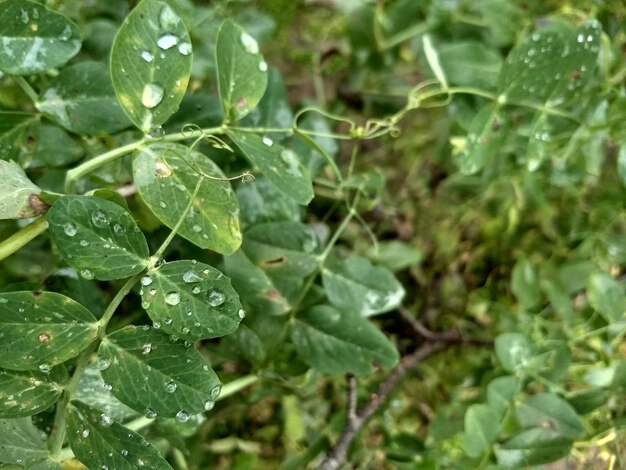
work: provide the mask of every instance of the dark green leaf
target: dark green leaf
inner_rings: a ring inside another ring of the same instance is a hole
[[[311,139],[325,152],[328,157],[334,158],[339,150],[339,146],[336,140],[330,137],[324,136],[324,134],[330,134],[333,130],[324,116],[319,113],[313,112],[309,112],[298,120],[298,128],[304,130],[308,130],[321,135],[310,135]],[[317,176],[327,163],[326,159],[314,145],[309,141],[298,135],[293,142],[293,149],[300,158],[307,169],[312,176]]]
[[[507,124],[498,108],[495,108],[491,105],[485,105],[475,116],[470,124],[468,131],[467,140],[464,148],[461,154],[457,156],[457,163],[461,172],[465,174],[472,174],[481,170],[488,162],[494,158],[501,147],[507,132]]]
[[[373,266],[368,259],[353,256],[345,260],[336,259],[326,264],[322,272],[322,278],[325,291],[331,303],[340,310],[353,310],[364,316],[369,316],[390,311],[400,305],[405,294],[405,290],[390,271],[385,268]]]
[[[230,280],[219,271],[211,266],[193,261],[185,260],[167,263],[150,271],[142,279],[142,305],[147,311],[151,319],[166,332],[184,339],[195,340],[206,338],[212,338],[224,336],[236,330],[245,313],[241,307],[238,295],[232,287]]]
[[[32,217],[39,215],[47,210],[47,206],[39,199],[38,195],[42,190],[30,181],[21,167],[15,163],[0,160],[0,180],[3,186],[0,195],[0,219],[19,219]]]
[[[103,339],[99,349],[100,368],[103,379],[112,387],[111,391],[120,401],[150,417],[176,417],[183,422],[191,415],[212,409],[221,389],[220,382],[209,363],[192,345],[173,340],[168,336],[154,328],[129,326],[115,332]]]
[[[143,148],[135,157],[133,167],[135,183],[142,198],[159,219],[172,229],[178,223],[194,192],[201,172],[207,175],[203,180],[199,191],[191,210],[178,230],[178,234],[200,247],[226,254],[234,252],[241,245],[241,235],[238,216],[239,206],[235,193],[219,167],[203,154],[193,151],[182,145],[156,143]]]
[[[125,19],[118,32],[112,47],[111,56],[111,76],[116,95],[123,109],[138,128],[145,132],[162,125],[178,108],[187,87],[190,75],[192,56],[191,42],[187,31],[182,21],[167,3],[155,0],[143,0]]]
[[[0,112],[0,160],[17,160],[23,155],[32,152],[39,132],[39,115],[29,113],[7,112]]]
[[[592,389],[582,390],[572,393],[567,396],[567,401],[579,415],[587,414],[606,404],[609,399],[609,394],[605,389],[599,388],[590,388]]]
[[[573,442],[559,433],[549,429],[541,428],[533,428],[521,432],[510,439],[500,446],[496,448],[496,454],[499,465],[504,468],[519,468],[547,463],[555,461],[569,454]]]
[[[293,199],[284,197],[269,181],[266,177],[261,176],[256,178],[254,182],[250,184],[240,184],[236,191],[241,209],[241,222],[244,227],[250,227],[259,223],[281,221],[292,221],[296,222],[300,221],[300,207]]]
[[[589,302],[593,308],[599,312],[609,323],[616,322],[623,318],[626,305],[625,302],[624,290],[620,283],[607,274],[602,272],[598,272],[591,275],[589,278],[587,290]]]
[[[255,39],[230,20],[226,20],[222,25],[218,33],[216,48],[216,57],[218,84],[226,121],[230,122],[240,120],[259,104],[265,92],[268,79],[268,66],[260,53],[258,44]]]
[[[54,404],[60,396],[63,390],[63,382],[67,377],[62,368],[54,368],[47,374],[36,371],[25,371],[0,370],[0,418],[16,418],[34,415],[45,410]]]
[[[527,364],[534,354],[534,347],[529,338],[522,334],[518,333],[505,333],[496,337],[495,344],[495,350],[497,358],[504,369],[509,372],[515,372],[524,368]]]
[[[39,100],[36,104],[37,108],[63,127],[75,133],[91,135],[112,133],[128,127],[130,123],[117,100],[110,77],[108,68],[105,64],[97,62],[84,62],[65,68],[49,84],[42,92]]]
[[[54,125],[45,124],[40,127],[39,142],[36,152],[33,159],[33,165],[39,164],[49,167],[62,167],[75,162],[83,156],[84,152],[81,146],[76,142],[62,129]]]
[[[550,393],[544,393],[537,395],[533,395],[517,405],[517,416],[521,425],[525,427],[539,426],[559,432],[563,436],[574,439],[580,437],[584,431],[583,426],[576,412],[567,401],[557,395]]]
[[[97,326],[95,317],[84,307],[73,300],[58,293],[36,292],[14,292],[0,294],[0,339],[0,367],[15,370],[30,370],[39,368],[43,372],[49,372],[51,367],[76,356],[88,346],[97,336]]]
[[[322,372],[331,374],[352,373],[360,375],[372,372],[372,363],[380,364],[385,370],[392,367],[399,361],[399,355],[394,345],[371,323],[359,314],[350,310],[341,312],[332,307],[321,305],[300,313],[296,317],[292,327],[291,338],[298,352],[310,366]]]
[[[64,64],[79,51],[81,43],[78,29],[74,23],[64,16],[48,9],[41,4],[23,0],[8,0],[0,3],[0,36],[3,46],[0,50],[0,70],[12,75],[25,75],[36,74]]]
[[[465,415],[465,429],[463,441],[463,449],[468,456],[475,458],[483,454],[492,442],[496,439],[500,432],[500,420],[499,413],[494,410],[487,405],[483,404],[474,404],[469,407]]]
[[[160,470],[173,468],[160,456],[158,451],[142,436],[117,423],[109,415],[78,401],[72,401],[67,410],[68,441],[77,458],[90,468],[133,469],[151,469]]]
[[[47,219],[49,223],[51,236],[64,259],[86,279],[107,280],[125,278],[142,271],[146,266],[149,253],[145,238],[129,213],[115,203],[94,197],[84,196],[66,196],[56,201],[48,213]]]
[[[519,379],[513,376],[504,376],[493,379],[487,386],[487,399],[489,406],[502,416],[509,406],[519,389]]]
[[[310,175],[308,171],[303,165],[298,157],[291,149],[287,149],[276,143],[268,136],[262,137],[253,133],[233,130],[226,132],[244,154],[251,164],[258,168],[279,191],[292,198],[299,203],[305,205],[309,203],[313,197],[313,189]]]
[[[540,300],[540,289],[538,276],[533,266],[527,258],[521,258],[516,263],[512,270],[511,288],[516,297],[523,308],[529,310],[537,306]]]
[[[13,419],[0,419],[0,462],[14,464],[25,466],[30,466],[35,463],[48,457],[48,452],[39,430],[33,424],[30,417]]]

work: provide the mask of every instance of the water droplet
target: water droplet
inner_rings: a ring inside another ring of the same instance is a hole
[[[79,244],[84,247],[88,246],[89,244],[89,242],[88,241],[83,239],[84,240],[80,240]]]
[[[188,413],[183,410],[180,410],[176,415],[176,419],[183,423],[188,421],[190,417]]]
[[[178,43],[178,37],[172,34],[167,33],[169,34],[165,34],[158,39],[157,42],[158,47],[164,50],[167,50],[174,46]]]
[[[202,229],[200,225],[196,224],[194,226],[193,224],[192,230],[197,233],[201,232]]]
[[[168,317],[167,316],[164,320],[165,324],[168,325],[172,324],[173,321],[172,318]]]
[[[273,140],[270,138],[266,136],[264,136],[262,140],[262,141],[267,147],[271,147],[273,144]]]
[[[171,292],[167,294],[166,295],[164,301],[169,305],[174,306],[178,305],[180,302],[180,294],[177,292]]]
[[[157,414],[153,409],[149,408],[147,408],[144,414],[146,418],[152,419],[156,418]]]
[[[94,275],[92,271],[86,268],[80,270],[80,274],[84,279],[88,280],[92,280],[94,277]]]
[[[72,237],[76,235],[77,231],[77,229],[75,225],[71,223],[65,223],[63,227],[64,233],[68,236]]]
[[[264,61],[261,61],[259,64],[259,70],[262,72],[267,72],[268,68],[268,64]]]
[[[97,210],[92,213],[91,218],[92,223],[95,227],[99,228],[103,228],[107,226],[110,222],[109,218],[108,217],[104,212],[100,210]]]
[[[47,374],[48,373],[51,371],[52,367],[51,365],[46,363],[43,363],[38,366],[38,367],[40,371]]]
[[[245,51],[251,54],[257,54],[259,51],[259,47],[257,41],[253,37],[246,33],[242,31],[240,38],[241,44]]]
[[[181,330],[181,333],[185,335],[189,333],[190,331],[191,330],[187,327],[183,327]],[[192,344],[186,344],[189,342],[185,341],[185,346],[189,346]]]
[[[110,392],[112,389],[112,385],[105,383],[104,383],[103,387],[106,392]]]
[[[152,284],[153,280],[152,278],[148,276],[145,276],[141,278],[141,285],[146,286]]]
[[[153,54],[148,51],[145,51],[141,52],[141,58],[146,62],[151,63],[154,58]]]
[[[162,208],[166,208],[167,206],[167,205],[164,201],[160,201],[159,204],[160,207]]]
[[[193,288],[192,291],[193,294],[197,294],[201,292],[201,288],[197,286]]]
[[[215,402],[212,400],[208,400],[204,402],[204,409],[207,411],[209,411],[213,409],[215,405]]]
[[[90,434],[90,430],[88,429],[84,429],[81,433],[81,434],[83,438],[87,438]]]
[[[148,84],[144,87],[141,100],[143,105],[147,108],[151,109],[155,107],[162,101],[164,94],[164,88],[159,84],[155,82]]]
[[[157,139],[162,137],[165,135],[165,131],[161,125],[160,125],[150,128],[149,131],[144,135],[149,139]]]
[[[99,370],[105,370],[109,368],[111,364],[111,360],[104,358],[98,358],[96,361],[96,368]]]
[[[160,26],[165,30],[174,30],[180,21],[180,18],[176,14],[169,6],[165,6],[161,11],[159,18]]]
[[[241,319],[245,318],[246,314],[244,309],[239,309],[238,311],[238,315],[240,319]]]
[[[207,300],[210,306],[215,307],[222,305],[225,301],[225,294],[219,290],[215,289],[213,289],[206,293]]]
[[[165,389],[167,393],[173,393],[175,392],[177,388],[177,384],[174,382],[170,382],[165,385]]]
[[[580,33],[581,34],[578,34],[577,38],[577,42],[579,43],[583,43],[585,38],[584,34]]]
[[[111,426],[113,424],[113,420],[110,416],[105,413],[101,413],[99,421],[102,426],[107,427]]]
[[[199,282],[203,279],[193,271],[191,270],[186,272],[183,275],[183,281],[187,283],[194,283]]]
[[[21,9],[21,19],[24,24],[27,24],[30,20],[27,10]]]
[[[120,452],[121,455],[124,456],[128,456],[128,452],[129,454],[128,450],[124,449],[123,448]]]
[[[142,459],[138,459],[137,461],[137,465],[140,466],[140,467],[145,465],[145,461]]]
[[[146,355],[150,353],[152,349],[152,347],[151,343],[145,343],[141,346],[141,350],[142,354]]]
[[[115,224],[114,227],[114,232],[119,235],[121,235],[125,233],[126,231],[126,229],[120,224]]]
[[[151,304],[151,303],[146,301],[142,301],[141,305],[143,309],[147,310],[148,309],[150,308]]]
[[[186,56],[190,54],[192,51],[192,47],[190,43],[186,42],[183,42],[178,45],[178,49],[179,53]]]

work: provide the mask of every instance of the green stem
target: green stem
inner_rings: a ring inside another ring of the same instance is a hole
[[[100,320],[97,322],[98,326],[98,334],[100,338],[104,337],[106,333],[106,328],[113,315],[123,300],[130,292],[135,283],[141,278],[144,272],[141,272],[128,279],[109,304]]]
[[[187,215],[193,206],[193,205],[201,187],[204,177],[205,176],[201,175],[200,176],[189,201],[186,207],[182,213],[177,223],[168,236],[152,257],[152,259],[157,260],[160,258],[171,242],[177,233]]]
[[[14,253],[42,233],[49,227],[45,217],[43,215],[8,238],[0,243],[0,261]]]
[[[37,92],[31,86],[23,77],[19,76],[13,76],[15,81],[23,90],[29,98],[35,104],[39,99]]]
[[[178,448],[173,447],[171,450],[172,453],[172,457],[176,465],[176,467],[180,470],[188,470],[189,468],[186,461],[185,456]]]
[[[242,377],[241,377],[227,383],[222,387],[220,394],[217,399],[217,401],[221,400],[233,395],[255,383],[259,380],[259,377],[255,375],[247,375]]]
[[[54,427],[55,433],[50,437],[51,442],[50,446],[51,450],[50,455],[53,460],[61,461],[62,449],[66,434],[66,409],[69,402],[76,389],[83,374],[90,361],[91,355],[97,344],[94,342],[79,356],[76,367],[70,380],[65,388],[62,397],[57,404],[54,422]]]

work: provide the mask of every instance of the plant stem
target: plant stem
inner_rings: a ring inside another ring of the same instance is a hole
[[[48,226],[45,216],[42,216],[37,219],[28,225],[1,242],[0,243],[0,260],[4,259],[17,251],[46,230]]]
[[[37,93],[27,81],[23,77],[19,76],[14,76],[13,78],[17,84],[21,87],[26,94],[33,103],[37,102],[39,98]]]
[[[217,401],[221,400],[233,395],[255,383],[259,380],[259,377],[255,375],[247,375],[242,377],[241,377],[227,383],[222,387],[221,392],[217,399]]]
[[[134,285],[143,275],[143,271],[128,279],[122,287],[116,294],[107,307],[102,317],[98,322],[98,334],[100,338],[104,337],[106,333],[106,328],[117,308],[121,303],[122,301],[131,290]]]

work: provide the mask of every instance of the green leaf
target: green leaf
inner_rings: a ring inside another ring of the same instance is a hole
[[[25,417],[16,419],[0,419],[0,462],[25,466],[29,466],[48,457],[48,451],[42,438],[39,430],[34,426],[30,417]]]
[[[589,304],[596,310],[610,323],[616,322],[624,318],[624,312],[626,307],[625,302],[624,290],[621,284],[606,273],[600,272],[596,272],[589,277],[587,289]]]
[[[319,113],[315,112],[309,112],[298,119],[298,128],[302,130],[307,130],[314,131],[316,135],[309,136],[315,145],[310,141],[299,136],[294,139],[292,147],[312,176],[317,176],[327,163],[326,159],[320,152],[316,145],[322,149],[330,159],[335,157],[339,150],[339,146],[336,140],[331,137],[324,136],[327,134],[331,134],[333,130],[325,117]]]
[[[466,86],[474,86],[489,89],[495,88],[500,70],[502,61],[498,52],[480,42],[472,41],[465,41],[440,45],[438,49],[439,61],[451,85]]]
[[[111,76],[116,95],[123,109],[137,127],[146,133],[162,125],[177,109],[185,93],[190,75],[192,59],[190,38],[184,24],[171,7],[164,2],[153,0],[142,0],[126,18],[118,31],[112,47],[111,56]]]
[[[217,36],[216,51],[216,58],[218,85],[226,122],[236,121],[242,118],[258,105],[266,90],[268,78],[268,66],[259,51],[259,46],[255,39],[232,21],[226,20],[221,26]]]
[[[39,138],[39,143],[35,154],[33,158],[33,165],[37,164],[49,167],[62,167],[75,162],[83,156],[84,151],[80,145],[75,141],[62,129],[55,125],[44,124],[40,127]]]
[[[95,317],[84,307],[68,297],[52,292],[25,292],[0,293],[0,338],[4,338],[0,346],[0,367],[13,370],[29,370],[38,368],[43,372],[49,372],[51,367],[76,356],[95,340],[97,335],[97,326]]]
[[[148,417],[176,417],[184,422],[191,415],[212,409],[221,389],[220,381],[204,356],[191,345],[176,341],[154,328],[129,326],[104,337],[98,352],[102,377],[110,385],[113,395],[130,407],[144,413]]]
[[[502,415],[508,408],[519,389],[519,379],[513,376],[504,376],[493,379],[487,386],[487,401],[491,409]]]
[[[29,113],[7,112],[0,112],[0,160],[17,160],[23,155],[32,152],[39,132],[39,115]]]
[[[498,465],[504,468],[520,468],[552,462],[568,455],[572,445],[572,441],[559,433],[549,429],[539,428],[533,428],[521,432],[510,439],[500,446],[496,448],[496,453]]]
[[[235,331],[245,314],[240,304],[238,295],[232,287],[230,280],[218,270],[206,264],[188,260],[169,262],[149,271],[141,280],[142,305],[147,311],[151,319],[164,331],[178,337],[194,341],[199,339],[221,337]]]
[[[549,147],[553,130],[553,126],[551,121],[546,113],[537,113],[530,127],[530,132],[526,155],[526,164],[529,171],[534,171],[539,168],[542,162],[548,158],[549,152]]]
[[[236,192],[241,209],[241,222],[244,227],[249,227],[259,223],[281,221],[290,221],[299,222],[301,218],[300,212],[300,207],[293,199],[284,197],[269,181],[266,177],[260,176],[255,179],[254,183],[250,184],[242,184],[237,187]]]
[[[48,213],[49,231],[63,258],[86,279],[110,280],[128,277],[140,272],[146,267],[149,254],[145,237],[128,212],[115,203],[94,197],[84,196],[66,196],[56,201]]]
[[[36,74],[64,64],[79,51],[81,43],[77,26],[66,17],[48,9],[41,4],[23,0],[8,0],[0,3],[0,38],[3,46],[0,50],[0,70],[11,75],[25,75]]]
[[[506,136],[508,126],[504,118],[498,108],[495,108],[491,105],[486,105],[478,111],[472,120],[469,127],[466,144],[461,154],[457,156],[457,164],[461,172],[467,175],[475,173],[481,170],[488,162],[494,158],[501,147]]]
[[[539,280],[536,272],[533,266],[529,260],[525,258],[520,258],[513,268],[511,282],[511,288],[522,307],[527,310],[531,310],[537,306],[541,298]]]
[[[419,266],[423,258],[423,254],[421,250],[407,243],[397,240],[379,242],[378,247],[378,253],[376,260],[379,264],[384,266],[393,271],[399,271],[414,266]]]
[[[577,413],[567,401],[557,395],[550,393],[541,393],[543,394],[534,395],[519,403],[516,410],[518,420],[522,426],[526,427],[539,426],[559,432],[563,436],[574,439],[580,437],[584,431],[583,426]]]
[[[498,359],[504,369],[509,372],[515,372],[524,368],[527,364],[534,354],[534,346],[528,337],[519,333],[505,333],[496,337],[495,342],[495,352]]]
[[[307,205],[313,197],[313,189],[310,174],[293,150],[287,149],[276,143],[268,136],[262,137],[252,133],[241,131],[227,130],[228,135],[251,163],[262,172],[275,187],[284,194],[292,198],[300,204]]]
[[[14,162],[9,162],[0,160],[0,180],[3,186],[2,192],[0,192],[0,219],[20,219],[33,217],[41,214],[47,210],[47,206],[40,200],[38,195],[42,190],[30,181],[21,167]]]
[[[42,91],[40,99],[36,102],[37,109],[65,128],[78,134],[95,135],[113,133],[128,127],[130,123],[116,98],[107,65],[97,62],[83,62],[65,68],[53,79],[49,82],[47,87]]]
[[[254,226],[246,231],[242,247],[244,252],[250,260],[271,274],[281,277],[303,277],[313,272],[319,265],[318,255],[320,251],[320,245],[317,235],[309,226],[295,222],[272,222]]]
[[[368,320],[352,310],[340,311],[330,306],[320,305],[298,314],[292,326],[291,338],[298,352],[307,364],[321,372],[331,374],[353,373],[359,375],[369,374],[372,370],[372,363],[376,362],[386,369],[393,367],[399,361],[399,355],[394,345]]]
[[[16,418],[34,415],[47,409],[57,401],[63,390],[63,383],[67,378],[64,368],[55,368],[46,374],[36,371],[24,371],[0,370],[0,418]]]
[[[74,400],[69,405],[66,413],[68,430],[67,435],[70,446],[78,459],[90,468],[139,469],[171,470],[172,468],[160,455],[157,449],[153,446],[141,435],[136,433],[116,422],[108,415],[79,401]]]
[[[336,259],[326,264],[322,272],[323,285],[330,302],[340,310],[353,310],[364,316],[369,316],[390,311],[400,305],[405,294],[405,290],[390,271],[385,268],[373,266],[368,259],[353,256],[343,260]]]
[[[197,185],[200,171],[208,176],[204,178],[191,210],[176,233],[202,248],[211,249],[223,254],[231,254],[241,245],[241,235],[238,216],[239,210],[238,201],[230,183],[216,164],[204,155],[179,144],[156,143],[149,145],[138,152],[134,159],[133,166],[134,180],[140,195],[157,217],[170,228],[174,228],[179,221],[192,196]]]
[[[105,413],[115,420],[123,422],[140,415],[140,412],[134,410],[118,400],[109,390],[110,384],[106,384],[102,378],[100,370],[102,368],[108,367],[108,362],[99,357],[95,364],[91,364],[84,370],[73,398],[80,401]]]
[[[252,109],[248,115],[243,119],[241,124],[247,127],[254,127],[290,129],[292,124],[293,116],[289,103],[286,90],[280,72],[274,68],[270,68],[268,72],[268,79],[267,88],[261,100],[256,108]]]
[[[487,405],[483,404],[473,404],[467,410],[465,416],[465,430],[463,438],[463,448],[465,452],[469,457],[476,458],[483,454],[489,446],[498,436],[500,432],[500,414]]]

